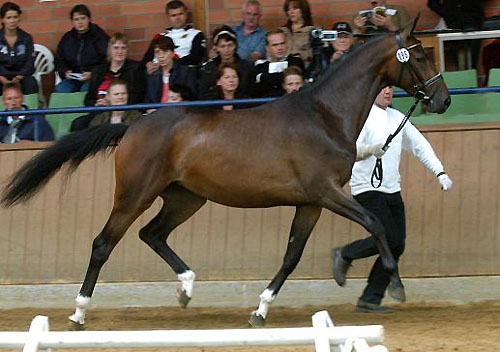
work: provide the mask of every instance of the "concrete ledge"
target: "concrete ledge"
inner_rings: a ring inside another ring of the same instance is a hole
[[[421,279],[403,279],[409,302],[442,303],[454,303],[461,304],[496,299],[500,296],[500,276],[491,276],[487,277],[427,278]],[[164,283],[97,283],[92,304],[93,308],[108,308],[170,306],[178,306],[175,293],[180,284],[176,282]],[[292,307],[310,305],[331,305],[355,303],[365,284],[365,279],[349,279],[346,286],[342,288],[336,285],[333,280],[291,280],[286,282],[273,305]],[[8,309],[29,307],[40,308],[74,308],[74,301],[81,284],[60,284],[58,285],[0,285],[0,309]],[[256,307],[259,302],[259,295],[265,288],[269,281],[244,281],[214,282],[195,282],[192,301],[189,306],[200,307]],[[387,298],[385,303],[390,303],[391,299]]]

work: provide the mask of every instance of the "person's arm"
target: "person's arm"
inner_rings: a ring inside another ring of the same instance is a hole
[[[190,53],[183,57],[178,59],[178,63],[185,65],[199,65],[203,60],[205,56],[206,50],[205,38],[203,33],[199,32],[193,39]]]
[[[357,143],[356,146],[357,152],[356,157],[356,161],[359,161],[367,159],[368,157],[375,156],[376,158],[380,158],[384,155],[388,148],[385,150],[383,149],[384,143],[372,144],[367,144]]]
[[[442,189],[446,191],[452,188],[452,182],[448,175],[444,172],[444,168],[441,162],[436,155],[431,145],[423,135],[418,131],[414,125],[408,122],[403,129],[402,144],[403,149],[407,150],[413,154],[418,159],[437,177]]]
[[[39,141],[51,141],[55,140],[54,133],[50,125],[45,119],[44,117],[40,116],[35,116],[34,118],[39,120],[39,125],[40,129],[39,134]]]
[[[65,79],[66,77],[66,72],[71,70],[70,69],[66,61],[65,52],[64,48],[65,44],[64,45],[66,34],[61,40],[58,45],[55,57],[55,63],[56,69],[61,79]]]
[[[26,47],[25,60],[24,64],[17,74],[17,75],[24,76],[28,76],[32,75],[35,71],[34,63],[35,59],[34,54],[34,49],[33,40],[31,36],[32,35],[28,35],[26,39],[26,42],[24,43]]]

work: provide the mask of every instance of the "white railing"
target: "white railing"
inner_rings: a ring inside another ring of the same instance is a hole
[[[66,331],[58,332],[49,330],[48,318],[44,316],[38,316],[33,319],[29,332],[0,332],[0,348],[23,348],[23,352],[32,352],[54,348],[63,349],[68,348],[142,348],[167,347],[205,347],[258,346],[314,345],[317,352],[329,352],[333,346],[333,351],[346,352],[388,352],[382,344],[371,347],[367,343],[374,344],[381,343],[383,339],[383,326],[379,325],[361,326],[348,326],[338,327],[334,326],[327,312],[322,311],[314,314],[312,318],[313,327],[305,328],[236,329],[214,330],[163,330],[141,331],[84,331],[76,332]]]

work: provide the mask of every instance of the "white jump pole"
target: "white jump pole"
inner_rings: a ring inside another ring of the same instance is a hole
[[[319,352],[330,351],[330,345],[343,346],[347,341],[359,339],[371,344],[381,343],[383,339],[383,327],[379,325],[352,327],[354,326],[335,327],[326,311],[313,318],[317,326],[300,328],[244,329],[202,330],[164,330],[142,331],[88,331],[74,332],[66,331],[60,332],[48,331],[48,321],[45,317],[35,318],[29,332],[0,332],[0,348],[24,348],[24,352],[34,352],[40,349],[59,348],[134,348],[175,347],[212,347],[235,346],[276,346],[299,345],[316,345]],[[359,352],[364,352],[351,345],[349,352],[354,348]]]

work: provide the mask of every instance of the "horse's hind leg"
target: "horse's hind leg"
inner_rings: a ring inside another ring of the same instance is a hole
[[[179,225],[183,223],[205,204],[206,199],[199,196],[180,186],[173,184],[168,187],[161,195],[164,201],[163,206],[159,212],[139,233],[140,238],[149,246],[166,262],[170,265],[182,283],[182,289],[178,290],[178,299],[181,306],[186,307],[192,296],[192,290],[195,277],[194,273],[172,249],[168,245],[166,241],[171,232]]]
[[[349,195],[345,193],[342,189],[337,188],[331,196],[325,196],[322,200],[322,206],[340,215],[356,222],[363,226],[374,238],[379,252],[383,267],[390,275],[390,284],[388,288],[388,292],[390,296],[399,301],[404,302],[406,298],[404,288],[399,276],[397,264],[390,249],[385,235],[385,231],[383,226],[378,219],[363,207]]]
[[[288,243],[286,252],[283,260],[283,264],[277,274],[260,296],[260,303],[258,309],[252,312],[249,322],[251,326],[264,326],[269,306],[274,300],[280,289],[287,278],[293,271],[297,265],[301,257],[307,241],[321,213],[322,208],[314,206],[298,206],[293,220]]]
[[[140,195],[129,192],[120,192],[126,187],[122,187],[115,192],[115,201],[109,219],[101,232],[93,241],[91,257],[83,284],[76,299],[76,309],[74,314],[69,317],[71,324],[70,328],[76,330],[82,330],[84,326],[85,315],[90,303],[91,298],[101,269],[109,257],[114,248],[122,238],[128,228],[146,209],[150,207],[153,201],[156,197],[154,190],[148,189],[149,196],[144,192]]]

